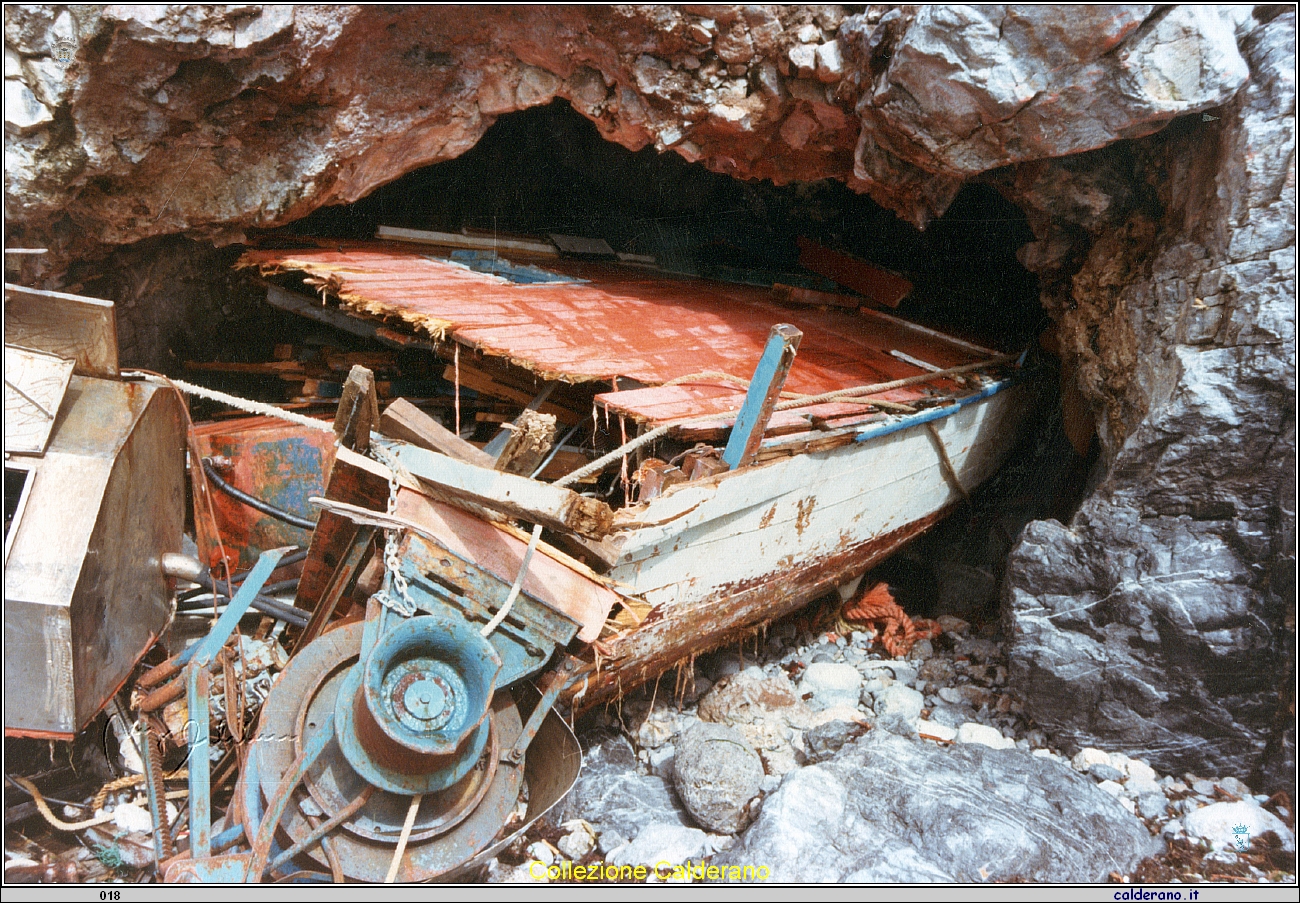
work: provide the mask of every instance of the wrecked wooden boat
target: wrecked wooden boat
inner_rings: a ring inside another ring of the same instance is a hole
[[[1009,449],[1028,405],[1014,358],[871,309],[866,298],[803,291],[836,306],[791,306],[791,292],[647,272],[597,260],[565,258],[515,241],[508,258],[484,251],[394,242],[303,242],[296,248],[252,251],[241,261],[269,276],[292,274],[325,298],[317,306],[395,336],[399,330],[458,361],[463,372],[513,369],[536,377],[543,404],[561,398],[552,388],[589,388],[593,420],[618,421],[617,437],[633,443],[614,462],[625,483],[639,476],[640,495],[613,509],[574,480],[571,488],[504,472],[436,441],[394,444],[390,450],[412,486],[438,503],[493,516],[504,549],[493,573],[509,587],[528,546],[512,520],[543,526],[542,558],[566,565],[609,616],[596,636],[586,635],[590,660],[568,692],[591,705],[850,581],[933,524],[994,471]],[[572,405],[535,405],[575,421]],[[364,506],[376,500],[334,493],[331,498]],[[775,347],[777,355],[765,374],[760,360]],[[436,234],[428,242],[463,240]],[[543,591],[526,580],[523,593]]]
[[[358,367],[343,388],[333,431],[340,437],[294,603],[312,617],[295,639],[293,658],[268,697],[235,797],[249,851],[228,862],[200,847],[192,861],[204,872],[258,880],[298,856],[351,880],[429,881],[481,864],[559,800],[576,777],[582,756],[553,705],[592,706],[844,585],[933,524],[994,471],[1009,449],[1027,406],[1016,358],[920,327],[816,288],[783,291],[631,270],[598,260],[438,254],[393,243],[296,241],[297,247],[251,251],[241,261],[274,279],[273,302],[317,319],[350,317],[377,339],[432,349],[448,362],[459,416],[463,376],[488,395],[513,387],[527,407],[481,449],[403,400],[379,413],[372,375]],[[550,480],[547,469],[562,448],[578,449],[581,466]],[[321,292],[324,304],[301,293],[303,283]],[[580,432],[592,441],[564,446]]]

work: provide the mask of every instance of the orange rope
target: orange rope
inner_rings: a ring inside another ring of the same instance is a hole
[[[914,621],[897,603],[885,582],[880,582],[870,587],[854,603],[844,605],[841,618],[850,625],[870,627],[877,631],[882,645],[893,658],[905,657],[919,639],[927,639],[938,635],[941,631],[939,624],[929,619],[919,618]]]

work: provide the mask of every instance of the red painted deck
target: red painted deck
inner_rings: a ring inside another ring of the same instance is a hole
[[[240,265],[257,267],[265,274],[299,271],[317,284],[323,284],[353,313],[400,321],[439,340],[450,339],[534,371],[542,377],[576,383],[624,378],[655,387],[685,376],[714,370],[747,380],[758,361],[772,325],[789,322],[805,333],[785,390],[809,395],[918,375],[927,371],[888,354],[893,349],[944,368],[981,360],[978,353],[913,330],[888,318],[849,311],[781,306],[766,289],[565,259],[541,261],[543,269],[588,280],[584,283],[518,284],[431,257],[434,249],[393,243],[332,241],[309,250],[256,250],[245,253]],[[630,393],[610,404],[643,423],[716,413],[737,407],[744,390],[715,382]],[[879,396],[902,404],[926,394],[919,386]]]

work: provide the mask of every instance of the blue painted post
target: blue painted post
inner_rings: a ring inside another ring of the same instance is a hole
[[[287,547],[263,552],[258,561],[228,604],[226,609],[205,638],[177,657],[177,664],[184,666],[191,662],[203,668],[212,662],[251,605],[287,550]]]
[[[773,326],[763,353],[753,375],[745,401],[738,415],[722,458],[732,471],[751,464],[757,456],[762,437],[784,385],[803,333],[790,324],[778,324]]]
[[[186,673],[189,732],[190,850],[192,860],[204,859],[210,856],[211,822],[209,723],[208,705],[209,677],[205,665],[194,663],[187,667]]]

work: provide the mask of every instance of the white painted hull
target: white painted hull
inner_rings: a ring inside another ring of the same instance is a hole
[[[945,474],[940,452],[926,424],[920,423],[826,451],[797,454],[734,473],[672,487],[668,493],[641,506],[637,522],[648,524],[624,536],[618,561],[608,575],[633,589],[653,606],[662,606],[665,613],[724,596],[731,588],[769,580],[787,570],[804,569],[921,521],[958,502],[962,495]],[[1011,386],[932,421],[960,482],[969,491],[989,477],[1007,454],[1025,413],[1025,386]],[[863,571],[875,562],[863,561]]]

